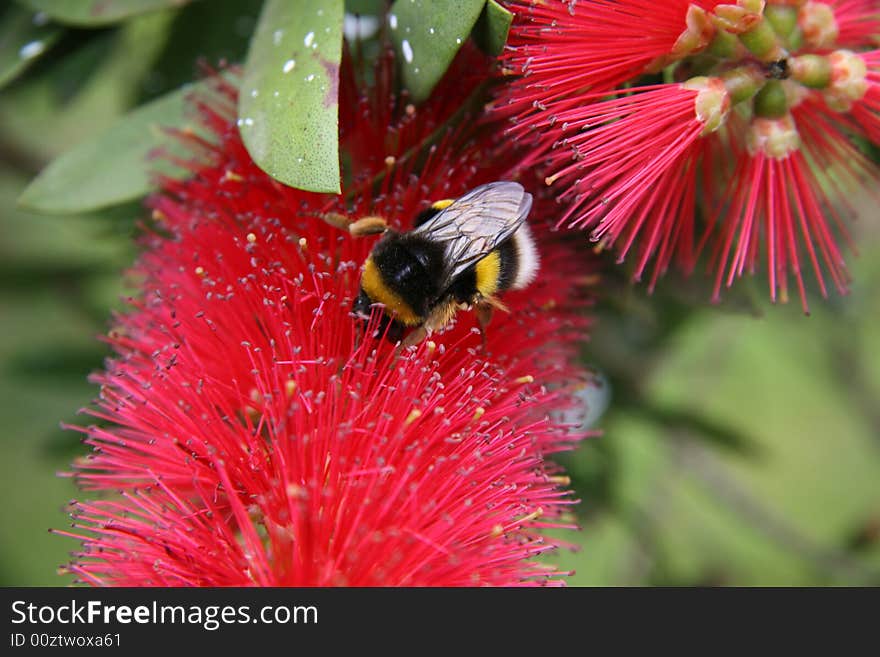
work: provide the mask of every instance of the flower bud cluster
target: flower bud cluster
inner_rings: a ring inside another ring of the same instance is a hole
[[[869,88],[868,67],[861,55],[849,49],[834,49],[840,31],[834,8],[827,3],[799,0],[783,1],[739,0],[730,4],[719,4],[708,10],[693,3],[688,9],[686,26],[670,52],[656,60],[664,63],[670,75],[699,73],[684,82],[684,88],[703,88],[696,100],[695,111],[698,118],[706,124],[705,135],[718,130],[734,110],[738,116],[750,117],[751,125],[747,132],[750,150],[764,139],[768,119],[786,134],[785,145],[763,150],[775,157],[786,157],[798,148],[797,126],[789,111],[811,91],[819,93],[830,110],[845,113],[866,96]],[[714,93],[705,88],[706,80],[722,81],[728,93],[721,93],[717,83],[713,85]]]

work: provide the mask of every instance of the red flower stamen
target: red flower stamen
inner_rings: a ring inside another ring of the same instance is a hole
[[[552,122],[558,113],[575,108],[582,103],[580,94],[587,92],[594,94],[609,91],[674,55],[683,56],[706,46],[711,38],[711,25],[695,17],[719,3],[711,1],[691,2],[680,0],[658,3],[645,0],[627,0],[623,2],[604,0],[587,3],[565,2],[561,0],[542,2],[512,0],[507,3],[516,16],[508,43],[508,49],[502,57],[503,64],[511,73],[523,76],[511,82],[504,102],[498,105],[498,112],[516,117],[517,125],[510,130],[512,134],[521,135],[535,126],[526,118],[534,116],[536,125]]]
[[[558,223],[591,227],[594,239],[610,244],[624,237],[618,251],[623,259],[644,227],[649,231],[642,243],[641,253],[634,277],[640,278],[651,255],[657,255],[657,266],[651,280],[652,285],[675,251],[684,254],[692,253],[694,194],[702,155],[711,147],[703,137],[710,134],[721,125],[730,107],[730,99],[721,79],[695,79],[692,83],[639,88],[633,93],[595,103],[561,115],[567,135],[548,158],[549,168],[554,172],[547,180],[548,184],[561,183],[566,190],[559,198],[570,202]],[[693,262],[683,262],[684,266],[691,267]]]
[[[880,31],[880,11],[875,0],[827,0],[823,3],[810,2],[806,5],[815,5],[824,4],[831,8],[836,29],[837,35],[833,43],[838,47],[851,48],[855,49],[875,45],[877,36]]]

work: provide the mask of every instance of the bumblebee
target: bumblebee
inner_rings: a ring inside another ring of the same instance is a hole
[[[354,314],[362,319],[369,319],[372,307],[378,304],[384,309],[379,329],[393,342],[400,340],[407,329],[414,329],[403,341],[402,346],[414,345],[449,323],[459,310],[474,309],[483,335],[495,308],[508,311],[497,295],[509,289],[523,289],[535,279],[539,266],[539,256],[526,219],[532,206],[532,196],[516,182],[493,182],[476,188],[457,199],[437,201],[416,217],[413,229],[407,232],[398,232],[388,228],[381,219],[373,217],[363,219],[348,226],[353,234],[384,233],[362,266],[359,294],[353,306]]]

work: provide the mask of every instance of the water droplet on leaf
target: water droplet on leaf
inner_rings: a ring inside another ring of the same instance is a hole
[[[401,48],[405,59],[407,63],[411,63],[413,60],[413,51],[411,46],[408,40],[404,39],[401,44]]]
[[[30,59],[37,56],[43,52],[45,48],[45,44],[40,41],[33,41],[21,47],[19,51],[19,56],[23,59]]]

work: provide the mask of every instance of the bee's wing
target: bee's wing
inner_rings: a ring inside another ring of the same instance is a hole
[[[527,218],[532,205],[532,197],[520,184],[513,182],[493,182],[474,188],[423,224],[411,232],[445,245],[445,260],[448,265],[440,289],[445,289],[464,271],[487,255],[517,230]]]

